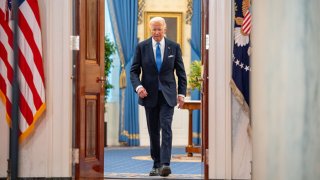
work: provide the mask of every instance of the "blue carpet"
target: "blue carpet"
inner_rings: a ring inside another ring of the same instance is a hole
[[[110,175],[114,176],[116,174],[139,174],[145,176],[147,176],[152,167],[153,163],[151,160],[136,160],[131,158],[134,156],[141,156],[150,155],[149,147],[130,147],[126,148],[121,147],[117,148],[105,148],[105,158],[104,160],[105,164],[104,169],[105,175]],[[203,167],[203,163],[199,162],[171,162],[171,169],[173,174],[178,175],[183,175],[187,176],[190,175],[194,175],[194,177],[201,177]],[[179,154],[185,154],[185,147],[174,147],[172,150],[172,155]]]

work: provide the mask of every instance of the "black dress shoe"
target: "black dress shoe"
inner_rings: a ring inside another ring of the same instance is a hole
[[[159,176],[159,168],[152,168],[152,169],[149,174],[149,176]]]
[[[171,172],[170,166],[163,165],[160,169],[159,172],[160,176],[166,177],[167,176],[172,173]]]

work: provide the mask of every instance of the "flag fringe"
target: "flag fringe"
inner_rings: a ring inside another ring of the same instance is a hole
[[[19,137],[19,142],[20,144],[25,141],[26,138],[34,131],[34,127],[36,123],[45,110],[46,109],[46,105],[44,102],[35,114],[33,118],[33,122],[32,123]],[[4,106],[6,105],[6,100],[3,92],[0,89],[0,98]],[[11,119],[9,115],[9,112],[6,111],[6,120],[9,126],[10,128],[11,126]]]
[[[46,108],[46,104],[44,102],[39,109],[35,114],[33,120],[34,118],[34,120],[31,125],[27,128],[27,130],[20,135],[19,139],[19,143],[20,143],[24,142],[26,138],[30,136],[30,135],[34,130],[35,125],[39,119],[41,115],[42,115]]]
[[[3,92],[0,90],[0,98],[2,102],[4,107],[6,107],[6,102],[6,98]],[[7,111],[6,112],[6,108],[5,109],[6,119],[7,123],[11,129],[11,120],[9,115]]]
[[[239,89],[237,87],[233,80],[231,80],[230,83],[230,85],[232,92],[235,96],[237,100],[240,104],[242,108],[247,114],[250,119],[250,110],[249,106],[245,100],[243,95]]]
[[[239,103],[243,111],[245,112],[249,119],[249,121],[247,129],[248,136],[251,137],[252,133],[251,121],[250,110],[249,106],[245,100],[243,95],[239,89],[237,87],[233,80],[231,80],[230,83],[231,90],[234,95]]]

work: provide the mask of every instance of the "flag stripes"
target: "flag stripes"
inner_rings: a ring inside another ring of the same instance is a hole
[[[248,35],[249,33],[250,35],[251,29],[251,14],[249,10],[247,10],[244,18],[243,23],[241,28],[244,33]]]
[[[20,141],[25,139],[32,131],[35,123],[44,110],[45,108],[45,99],[44,74],[42,60],[42,49],[41,32],[39,8],[37,0],[19,0],[19,9],[18,13],[19,19],[19,31],[18,29],[19,37],[18,43],[19,49],[19,65],[18,70],[20,90],[19,114],[20,120],[19,126],[20,132]],[[0,5],[0,84],[0,97],[6,109],[6,115],[8,123],[10,124],[11,116],[12,103],[11,99],[13,75],[13,38],[11,14],[11,0],[1,0]]]

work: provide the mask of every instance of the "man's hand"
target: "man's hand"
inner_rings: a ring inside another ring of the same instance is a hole
[[[145,98],[148,94],[144,87],[140,87],[137,92],[140,98]]]
[[[177,98],[178,102],[178,108],[181,109],[183,107],[184,103],[184,97],[182,96],[178,96],[178,100]]]

